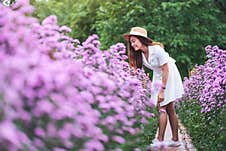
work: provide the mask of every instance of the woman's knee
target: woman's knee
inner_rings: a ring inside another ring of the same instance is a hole
[[[174,103],[172,102],[168,104],[166,108],[166,110],[168,114],[173,114],[177,112],[175,112]]]

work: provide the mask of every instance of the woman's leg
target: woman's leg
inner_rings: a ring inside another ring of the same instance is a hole
[[[159,103],[157,107],[157,108],[159,115],[159,128],[158,137],[157,137],[159,141],[163,141],[164,139],[165,132],[167,123],[167,117],[166,106],[160,107]]]
[[[172,140],[177,141],[178,141],[178,118],[175,111],[174,107],[174,103],[172,102],[168,104],[166,108],[167,114],[169,115],[169,119],[172,132]]]

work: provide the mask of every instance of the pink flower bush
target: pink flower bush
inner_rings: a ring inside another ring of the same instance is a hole
[[[77,40],[67,36],[71,29],[65,26],[57,26],[57,16],[50,16],[43,20],[41,24],[36,19],[29,16],[33,9],[29,4],[27,0],[19,0],[11,7],[7,7],[0,5],[0,56],[1,62],[0,66],[1,70],[0,77],[0,96],[1,100],[0,111],[0,148],[4,150],[16,151],[17,150],[52,150],[56,151],[75,150],[83,150],[81,151],[120,149],[120,145],[126,142],[125,135],[132,135],[143,132],[139,125],[146,124],[147,118],[151,118],[154,114],[147,111],[154,105],[150,99],[151,84],[143,70],[139,70],[136,74],[131,74],[132,71],[126,61],[127,58],[124,44],[119,43],[113,46],[107,51],[100,51],[100,43],[97,35],[90,36],[85,42],[81,43]],[[111,141],[119,145],[114,148],[109,148]],[[147,88],[143,89],[142,83],[145,79]]]
[[[186,94],[184,95],[189,99],[194,99],[198,100],[202,107],[202,112],[207,113],[213,113],[213,114],[217,112],[225,107],[226,100],[225,96],[226,80],[226,50],[221,49],[217,46],[213,46],[213,47],[209,45],[205,48],[207,55],[208,60],[206,61],[204,65],[196,66],[190,77],[185,79],[184,84]]]

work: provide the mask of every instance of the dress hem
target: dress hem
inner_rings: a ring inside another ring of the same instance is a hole
[[[161,107],[167,105],[172,102],[176,101],[176,99],[178,99],[182,97],[183,96],[178,96],[180,97],[176,97],[176,98],[166,102],[165,101],[161,103],[160,104]]]

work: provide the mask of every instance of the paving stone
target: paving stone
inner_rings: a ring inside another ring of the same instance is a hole
[[[189,143],[187,145],[188,150],[189,149],[194,149],[195,148],[193,144]]]
[[[190,137],[186,132],[184,135],[185,139],[190,139]]]
[[[189,149],[189,151],[197,151],[197,149]]]

